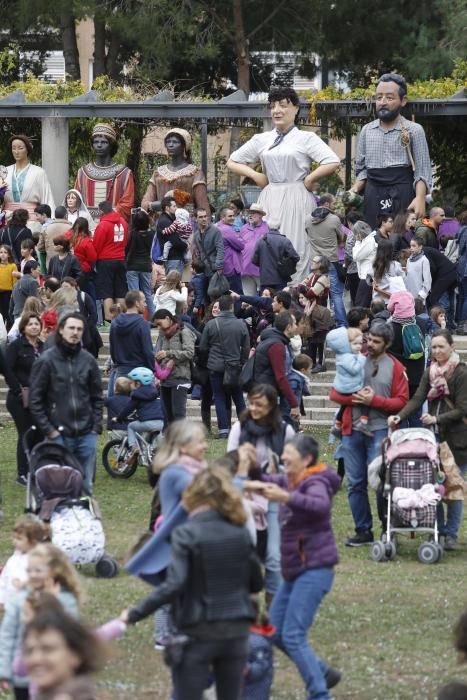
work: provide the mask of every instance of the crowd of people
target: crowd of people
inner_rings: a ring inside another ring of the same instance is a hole
[[[279,90],[270,95],[275,131],[255,137],[230,156],[231,170],[266,186],[259,200],[246,209],[239,198],[226,203],[216,215],[205,205],[189,211],[183,193],[170,191],[158,202],[133,210],[129,224],[108,199],[99,203],[96,221],[75,188],[68,191],[63,205],[52,212],[47,204],[37,205],[34,215],[18,207],[0,231],[0,311],[7,345],[0,352],[0,369],[8,386],[7,407],[17,428],[17,484],[28,484],[28,459],[22,437],[34,425],[41,437],[69,447],[82,466],[85,494],[93,494],[98,440],[107,408],[107,429],[127,429],[130,448],[125,467],[139,459],[136,432],[161,432],[153,466],[155,486],[151,518],[151,536],[128,562],[129,571],[154,583],[154,592],[93,633],[79,622],[79,585],[67,557],[48,542],[47,526],[34,515],[19,519],[14,531],[15,553],[2,571],[0,594],[5,613],[0,629],[0,684],[12,687],[16,698],[93,698],[89,674],[99,666],[104,642],[155,612],[155,645],[167,654],[176,700],[198,700],[214,681],[219,700],[268,699],[273,681],[272,646],[282,650],[298,668],[309,699],[329,699],[342,674],[317,656],[307,637],[320,603],[332,587],[338,555],[331,523],[332,502],[345,474],[354,532],[345,541],[350,548],[372,544],[375,529],[368,491],[368,466],[379,453],[388,431],[401,426],[432,428],[439,442],[446,442],[462,475],[467,471],[467,368],[454,347],[453,332],[467,334],[467,211],[457,217],[450,206],[422,211],[432,180],[420,131],[414,130],[415,180],[408,184],[404,168],[394,167],[402,183],[383,179],[370,150],[360,150],[354,196],[368,178],[364,209],[357,195],[340,202],[331,193],[318,194],[318,179],[336,170],[336,155],[315,135],[295,128],[299,100],[293,90]],[[329,397],[337,406],[330,437],[341,441],[336,453],[341,473],[319,460],[319,444],[300,424],[305,413],[303,397],[313,393],[313,377],[326,372],[326,347],[335,353],[336,369]],[[462,499],[438,505],[438,524],[445,550],[455,550],[463,513]],[[395,77],[378,84],[381,124],[398,123],[399,111],[386,105],[406,99]],[[108,395],[98,363],[103,334],[109,332]],[[207,436],[226,441],[226,455],[207,465]],[[389,184],[394,190],[393,211],[376,211],[373,200]],[[187,399],[199,401],[200,422],[187,421]],[[249,165],[258,157],[264,166],[263,179]],[[378,497],[378,518],[384,527],[384,505]],[[308,175],[311,157],[321,165]],[[46,661],[55,652],[61,663]]]

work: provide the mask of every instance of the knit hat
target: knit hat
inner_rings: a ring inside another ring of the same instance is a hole
[[[176,220],[180,221],[184,224],[188,224],[190,216],[188,211],[182,208],[177,208],[175,212],[175,216]]]
[[[174,134],[182,138],[185,146],[185,152],[187,156],[190,153],[192,140],[189,132],[182,128],[174,127],[169,130],[164,136],[164,143],[170,135]]]
[[[117,136],[116,132],[113,127],[109,124],[105,123],[99,123],[94,126],[92,133],[91,140],[98,135],[103,136],[114,143],[117,143]]]
[[[387,307],[388,311],[394,316],[401,318],[409,318],[415,316],[415,304],[414,299],[411,293],[407,291],[399,291],[391,294]]]

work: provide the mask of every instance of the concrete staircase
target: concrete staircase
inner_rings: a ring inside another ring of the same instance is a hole
[[[301,423],[303,427],[320,426],[324,428],[331,426],[334,414],[337,406],[328,399],[335,373],[335,356],[327,349],[326,356],[326,371],[313,376],[313,392],[311,396],[304,398],[306,416],[302,418]],[[4,421],[10,418],[5,405],[7,389],[3,377],[0,375],[0,420]],[[187,414],[192,420],[201,421],[200,408],[200,402],[188,398],[188,407]],[[467,336],[455,336],[455,346],[463,361],[467,362]],[[101,350],[98,361],[102,371],[109,356],[108,333],[102,332],[104,346]],[[217,425],[214,405],[211,409],[213,426]],[[103,374],[103,383],[106,388],[108,382],[108,377]]]

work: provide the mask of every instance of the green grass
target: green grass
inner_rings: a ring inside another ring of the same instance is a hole
[[[334,588],[321,607],[310,636],[318,653],[344,672],[343,680],[334,693],[335,700],[425,700],[435,698],[438,687],[450,679],[466,677],[466,669],[457,666],[451,638],[452,626],[466,604],[465,580],[467,571],[465,545],[456,553],[446,553],[441,564],[426,567],[416,560],[417,541],[403,540],[395,562],[380,564],[371,562],[367,548],[349,549],[341,545],[345,537],[352,531],[352,522],[344,490],[335,499],[334,524],[341,560],[336,570]],[[115,646],[113,657],[98,681],[100,700],[165,700],[170,697],[169,676],[159,652],[154,652],[152,644],[152,620],[148,620],[130,629]],[[122,563],[129,547],[147,523],[150,494],[144,470],[140,470],[128,481],[111,480],[99,463],[95,494],[102,510],[108,550]],[[148,587],[123,572],[113,580],[96,579],[92,567],[85,567],[81,571],[87,598],[82,615],[94,626],[105,622],[148,591]],[[11,551],[9,534],[15,518],[21,513],[24,503],[24,489],[15,485],[14,447],[17,434],[9,423],[0,433],[1,455],[0,462],[5,519],[0,532],[0,561],[4,561]],[[276,661],[273,700],[294,700],[306,697],[300,679],[294,667],[278,651]],[[225,442],[212,441],[208,457],[213,458],[222,452]],[[330,460],[324,433],[318,433],[325,457]],[[465,539],[465,524],[460,541]]]

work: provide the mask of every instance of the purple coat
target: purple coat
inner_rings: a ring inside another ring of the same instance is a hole
[[[222,233],[224,244],[224,274],[227,278],[236,274],[241,274],[242,268],[242,252],[245,246],[245,242],[241,239],[232,226],[227,225],[223,221],[219,221],[216,226]]]
[[[242,266],[241,275],[250,275],[255,277],[259,277],[259,268],[251,262],[257,241],[267,233],[269,229],[268,225],[264,220],[257,226],[253,226],[252,224],[248,223],[243,226],[240,231],[240,238],[244,241],[245,246],[242,252]]]
[[[301,480],[291,492],[290,500],[285,504],[281,504],[279,520],[281,529],[281,567],[283,579],[291,582],[306,570],[321,567],[333,567],[338,561],[338,554],[331,523],[332,498],[340,487],[340,480],[335,470],[328,466],[324,471],[312,473]],[[268,475],[261,474],[261,480],[273,482],[288,491],[288,478],[286,474]]]

